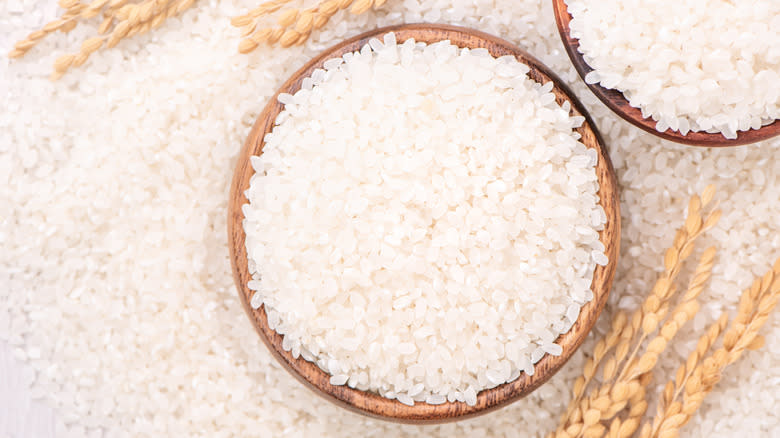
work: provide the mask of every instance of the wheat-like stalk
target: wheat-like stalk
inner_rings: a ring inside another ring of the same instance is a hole
[[[693,319],[700,307],[697,300],[698,295],[702,292],[705,284],[710,279],[716,249],[712,247],[704,251],[687,290],[680,303],[676,305],[674,310],[669,318],[660,328],[659,332],[649,343],[645,352],[638,360],[629,362],[619,378],[627,376],[629,379],[648,372],[652,370],[657,362],[660,354],[685,323]],[[658,325],[655,319],[651,319],[649,324],[643,325],[643,335],[654,332]]]
[[[618,378],[618,382],[639,380],[640,386],[627,402],[629,413],[627,419],[614,418],[610,426],[608,436],[612,438],[629,438],[638,428],[641,420],[647,409],[647,404],[645,397],[647,387],[652,379],[652,371],[656,364],[659,356],[684,324],[693,319],[699,308],[697,297],[703,290],[706,283],[710,278],[716,252],[715,248],[708,248],[702,255],[688,288],[681,301],[675,308],[668,320],[661,326],[657,336],[650,341],[644,354],[636,361],[630,362],[623,373]],[[650,324],[643,326],[643,334],[652,333],[659,324],[652,320]],[[613,412],[607,412],[605,417],[609,418],[622,410],[624,406],[616,405]]]
[[[80,13],[84,6],[76,1],[65,3],[61,1],[60,6],[65,8],[66,10],[61,17],[46,24],[40,29],[31,33],[24,39],[17,42],[9,53],[9,58],[17,58],[24,55],[44,38],[48,35],[59,30],[66,33],[75,28]]]
[[[606,437],[611,438],[627,438],[632,436],[638,428],[641,420],[647,410],[646,391],[647,385],[653,376],[649,373],[640,380],[640,388],[632,396],[628,401],[629,410],[626,418],[617,417],[613,418],[606,433]]]
[[[625,313],[621,311],[614,316],[609,332],[596,343],[592,356],[586,360],[583,370],[583,374],[576,379],[573,389],[573,398],[570,405],[573,408],[576,404],[580,402],[588,385],[596,375],[596,371],[604,358],[618,343],[620,339],[620,335],[627,321],[627,317]]]
[[[713,264],[715,252],[713,247],[704,252],[694,275],[682,300],[675,308],[668,321],[663,324],[657,334],[648,344],[645,351],[638,359],[628,362],[624,372],[615,378],[615,367],[605,363],[605,382],[598,391],[596,397],[589,397],[580,404],[583,419],[581,427],[576,437],[601,436],[605,433],[609,436],[628,438],[637,430],[639,423],[647,408],[645,397],[647,387],[652,379],[652,372],[660,355],[684,323],[691,320],[698,310],[697,297],[703,289],[704,283],[709,279]],[[654,333],[659,325],[658,321],[651,318],[649,323],[642,324],[642,335]],[[628,407],[629,411],[628,419],[622,420],[616,416]],[[600,397],[608,397],[609,403],[604,402],[600,406],[595,400]],[[600,422],[611,420],[608,432]],[[567,433],[570,425],[566,425]]]
[[[134,2],[127,0],[94,0],[88,4],[82,3],[78,0],[59,0],[59,6],[65,10],[61,17],[47,24],[41,29],[30,34],[23,40],[17,42],[9,54],[11,58],[21,57],[46,36],[56,31],[68,32],[77,26],[77,24],[101,15],[102,19],[97,30],[98,35],[83,41],[79,52],[59,56],[54,64],[54,70],[51,76],[53,80],[60,78],[69,68],[83,65],[90,55],[102,47],[111,48],[117,45],[122,39],[129,38],[137,34],[142,34],[161,25],[167,18],[179,14],[192,6],[196,0],[142,0]]]
[[[641,345],[648,335],[656,329],[660,321],[664,319],[669,307],[669,302],[677,290],[675,282],[683,263],[693,251],[696,240],[701,234],[716,224],[720,216],[720,212],[716,210],[703,221],[700,210],[711,201],[715,191],[714,186],[709,186],[703,193],[701,197],[694,195],[689,202],[688,213],[683,226],[677,230],[672,246],[666,252],[664,256],[664,272],[657,281],[650,295],[641,306],[632,316],[630,324],[625,327],[621,335],[621,341],[616,348],[614,356],[605,363],[605,380],[609,380],[622,363],[623,371],[619,374],[624,374],[627,366],[631,364]],[[638,333],[640,338],[635,339]]]
[[[760,349],[766,341],[758,333],[780,299],[780,258],[772,269],[753,283],[740,297],[737,314],[731,324],[725,313],[708,328],[686,360],[678,369],[673,380],[667,382],[659,399],[654,418],[642,424],[642,420],[647,410],[646,394],[660,355],[685,323],[693,319],[699,308],[698,299],[711,275],[716,251],[713,247],[704,251],[685,292],[677,304],[672,306],[676,290],[674,283],[683,262],[693,251],[695,239],[716,224],[721,214],[717,209],[704,218],[700,211],[714,199],[715,189],[710,185],[700,196],[694,196],[690,201],[685,225],[678,230],[671,248],[664,255],[664,271],[646,300],[628,321],[622,312],[616,315],[607,334],[597,342],[592,357],[586,361],[582,376],[575,381],[572,400],[557,429],[547,436],[551,438],[629,438],[638,432],[639,438],[677,438],[681,427],[687,423],[720,378],[724,368],[739,359],[746,349]],[[602,370],[602,383],[596,388],[587,390],[600,366]],[[724,346],[711,353],[712,348],[722,334]]]
[[[640,438],[648,438],[655,434],[660,426],[664,419],[679,414],[682,408],[682,403],[677,400],[686,383],[698,365],[703,359],[706,353],[710,350],[727,326],[728,320],[728,315],[724,312],[718,320],[709,327],[706,334],[701,337],[697,343],[696,349],[690,353],[685,363],[680,366],[676,372],[675,379],[667,382],[658,404],[652,424],[645,424],[640,434]]]
[[[281,9],[292,0],[269,0],[243,15],[235,17],[230,21],[232,25],[241,29],[242,39],[239,44],[238,49],[240,53],[248,53],[254,50],[261,44],[278,44],[283,47],[303,44],[309,37],[312,31],[322,28],[339,10],[349,9],[352,14],[360,14],[364,13],[372,8],[377,9],[385,4],[387,0],[321,0],[315,7],[306,9],[291,8]],[[270,18],[275,18],[275,25],[262,26],[261,23]]]
[[[632,319],[631,330],[627,330],[622,337],[624,341],[617,347],[615,357],[616,365],[622,364],[622,370],[619,375],[623,376],[634,363],[634,359],[640,347],[649,335],[655,331],[668,312],[669,303],[676,291],[675,281],[683,263],[693,252],[697,238],[716,224],[721,215],[720,209],[713,211],[706,219],[702,219],[701,209],[709,203],[714,195],[714,186],[708,186],[701,197],[694,195],[689,202],[688,215],[683,226],[678,230],[672,247],[665,253],[664,262],[665,272],[657,282],[651,294],[640,309],[636,311]],[[634,347],[630,354],[627,354],[632,343]],[[634,338],[642,329],[638,339]],[[663,342],[658,337],[656,342]],[[698,289],[696,296],[702,290]],[[605,379],[610,378],[605,374]]]
[[[678,379],[669,383],[664,391],[672,394],[669,405],[661,415],[657,415],[651,426],[649,423],[642,428],[640,438],[675,438],[679,436],[680,429],[689,421],[719,380],[725,367],[739,359],[746,349],[758,349],[764,345],[764,339],[758,333],[777,304],[780,297],[780,259],[778,259],[771,270],[764,276],[755,280],[752,286],[742,294],[737,314],[724,335],[723,346],[701,361],[702,354],[699,347],[709,349],[712,344],[711,338],[716,338],[725,326],[726,317],[722,316],[718,321],[702,339],[686,365],[685,372],[678,371]],[[681,402],[676,400],[680,393],[684,396]]]
[[[672,246],[666,253],[664,259],[664,271],[646,300],[633,314],[629,322],[619,314],[615,317],[612,327],[605,337],[597,342],[592,359],[587,360],[581,377],[575,382],[572,400],[557,429],[548,437],[578,437],[601,436],[608,431],[615,436],[629,436],[634,433],[647,407],[644,397],[644,392],[652,377],[650,372],[668,343],[683,323],[692,317],[698,309],[695,301],[711,271],[714,249],[706,250],[682,303],[675,310],[670,321],[664,324],[660,333],[648,344],[646,352],[640,358],[634,358],[646,337],[655,332],[668,313],[670,302],[676,291],[674,282],[679,274],[682,264],[692,253],[696,239],[704,232],[715,225],[721,214],[717,210],[703,219],[701,214],[702,208],[711,202],[715,193],[715,186],[708,186],[700,197],[695,196],[690,200],[686,220],[675,236]],[[598,366],[602,365],[602,385],[584,398],[588,383],[592,381]],[[631,414],[626,420],[621,420],[615,416],[627,408]],[[609,430],[601,422],[612,420]]]

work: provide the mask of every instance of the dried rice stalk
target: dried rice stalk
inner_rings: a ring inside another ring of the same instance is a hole
[[[670,320],[664,323],[659,334],[652,339],[643,355],[636,358],[639,349],[647,337],[656,331],[667,316],[671,300],[676,292],[675,281],[683,263],[692,253],[696,239],[707,230],[715,225],[720,214],[717,210],[703,220],[700,210],[711,201],[714,195],[714,187],[707,187],[701,198],[695,195],[690,201],[686,221],[677,233],[672,246],[666,253],[664,260],[664,272],[641,307],[635,311],[628,323],[622,313],[616,316],[611,329],[606,336],[597,343],[593,357],[586,362],[582,377],[575,382],[573,398],[557,429],[549,437],[583,437],[608,435],[628,437],[635,432],[647,408],[645,389],[652,378],[651,371],[659,356],[684,322],[692,318],[698,308],[695,302],[711,272],[714,250],[706,250],[682,302],[675,309]],[[584,397],[588,383],[592,381],[598,366],[602,364],[603,384]],[[629,409],[628,419],[622,420],[615,416]],[[611,421],[609,429],[604,426],[604,421]],[[614,354],[609,354],[614,347]]]
[[[664,259],[664,273],[657,282],[651,294],[640,309],[634,313],[630,330],[625,330],[622,337],[623,341],[617,348],[615,358],[618,364],[623,363],[622,375],[627,371],[643,342],[650,333],[654,332],[667,313],[669,302],[676,292],[675,282],[684,261],[692,254],[696,239],[703,233],[714,226],[720,218],[720,211],[715,209],[704,221],[701,216],[701,209],[707,205],[714,194],[714,186],[709,186],[702,195],[713,192],[708,198],[706,203],[699,197],[695,195],[691,198],[688,208],[688,215],[683,226],[678,230],[672,246],[666,253]],[[631,343],[636,344],[630,355],[626,359],[626,354]],[[642,332],[638,340],[633,340],[641,328]]]
[[[659,400],[655,415],[652,424],[645,424],[640,434],[640,438],[648,438],[656,433],[665,419],[676,415],[680,413],[683,404],[676,400],[688,380],[704,356],[710,349],[725,329],[728,322],[728,315],[724,312],[717,321],[711,325],[706,334],[701,337],[698,342],[695,350],[691,352],[686,361],[677,369],[675,380],[667,382],[662,395]]]
[[[309,37],[312,31],[319,29],[325,25],[338,11],[349,8],[352,14],[363,14],[372,8],[377,9],[386,3],[386,0],[322,0],[313,8],[302,10],[295,8],[281,9],[292,0],[269,0],[244,15],[234,17],[231,21],[232,25],[241,29],[241,36],[245,38],[239,43],[238,49],[240,53],[248,53],[254,50],[261,44],[267,44],[271,45],[277,43],[283,47],[303,44]],[[277,27],[269,27],[262,24],[275,14],[274,21]]]
[[[627,317],[624,312],[618,312],[613,319],[611,327],[608,333],[603,338],[598,341],[594,349],[592,357],[587,359],[583,370],[583,375],[578,378],[575,382],[573,390],[573,397],[571,406],[573,406],[582,399],[587,386],[592,380],[601,362],[609,351],[617,345],[621,333],[626,323]]]
[[[780,299],[780,258],[768,273],[754,282],[741,296],[736,317],[729,326],[727,314],[722,315],[699,340],[695,350],[678,369],[674,378],[665,385],[653,419],[641,424],[647,409],[646,392],[660,355],[685,323],[693,319],[699,308],[697,299],[711,275],[716,249],[711,247],[704,251],[685,292],[675,306],[671,302],[676,294],[675,282],[682,264],[692,253],[696,238],[716,224],[722,213],[717,209],[704,218],[701,210],[713,201],[715,186],[708,186],[700,197],[694,196],[690,201],[684,226],[679,229],[672,246],[664,256],[664,271],[646,300],[628,321],[624,313],[617,314],[608,333],[596,343],[592,357],[586,361],[583,373],[574,384],[572,400],[557,429],[547,436],[551,438],[596,437],[629,438],[639,431],[639,438],[677,438],[681,427],[687,423],[720,378],[723,369],[738,359],[746,349],[760,349],[765,342],[758,332]],[[586,391],[600,367],[602,371],[602,381],[599,387]],[[709,351],[723,333],[723,347],[713,352]],[[638,353],[644,345],[644,353]]]
[[[663,351],[669,341],[671,341],[683,324],[693,319],[699,308],[697,298],[703,289],[705,284],[710,278],[716,252],[715,248],[711,247],[704,251],[687,291],[680,302],[675,308],[670,317],[661,327],[658,334],[649,343],[646,352],[640,357],[638,361],[628,362],[621,376],[632,378],[651,371],[657,362],[659,354]],[[652,318],[649,324],[643,325],[643,335],[653,332],[658,326],[658,322]]]
[[[644,425],[640,438],[675,438],[679,436],[680,429],[688,422],[721,377],[724,368],[739,359],[746,349],[758,349],[764,345],[764,338],[757,334],[776,306],[780,297],[780,259],[778,259],[771,270],[762,277],[755,280],[752,286],[742,294],[736,317],[732,321],[724,335],[723,346],[702,361],[703,354],[710,349],[721,332],[725,329],[728,318],[724,313],[720,318],[700,340],[696,350],[689,357],[685,365],[679,369],[675,380],[668,382],[657,413],[653,423]],[[677,400],[682,395],[682,401]]]
[[[26,39],[16,43],[13,50],[8,55],[13,58],[21,57],[47,35],[56,31],[68,32],[84,21],[102,15],[101,23],[98,28],[98,36],[85,40],[78,52],[61,56],[54,62],[54,70],[51,76],[53,80],[60,78],[69,68],[83,65],[91,54],[103,47],[112,48],[125,38],[144,33],[159,26],[169,17],[179,14],[193,5],[195,0],[94,0],[88,4],[82,3],[78,0],[59,0],[59,6],[66,10],[60,18],[47,24],[43,28],[28,35]]]
[[[647,410],[646,393],[647,382],[651,381],[651,376],[648,374],[645,379],[646,381],[641,387],[628,402],[629,410],[625,420],[615,416],[610,424],[608,431],[605,436],[611,438],[627,438],[633,435],[638,428],[641,420]]]

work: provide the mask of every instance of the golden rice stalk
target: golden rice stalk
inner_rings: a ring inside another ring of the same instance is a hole
[[[613,418],[605,436],[609,438],[628,438],[632,436],[638,428],[641,420],[647,410],[646,391],[644,384],[628,402],[629,409],[627,417],[624,419],[617,417]],[[650,377],[645,380],[649,381]]]
[[[63,9],[69,9],[79,4],[81,0],[59,0],[58,2],[58,6]]]
[[[294,26],[294,31],[300,34],[308,34],[311,30],[313,25],[315,13],[311,10],[305,10],[299,17],[297,21]]]
[[[298,9],[289,9],[284,11],[278,16],[277,20],[277,24],[281,27],[285,28],[292,25],[298,17],[299,13]]]
[[[652,424],[648,423],[644,425],[639,436],[641,438],[649,438],[657,432],[664,419],[677,415],[681,412],[682,403],[677,400],[683,388],[695,369],[703,359],[705,355],[712,347],[725,329],[728,323],[728,315],[724,312],[718,320],[709,327],[706,334],[701,337],[697,343],[695,350],[691,352],[686,361],[678,369],[673,380],[671,380],[666,384],[663,392],[658,402],[655,415]]]
[[[739,359],[744,351],[761,348],[766,341],[758,332],[780,300],[780,258],[764,276],[757,279],[741,296],[736,316],[729,326],[727,314],[722,315],[699,340],[695,349],[678,369],[674,378],[665,385],[652,421],[640,424],[647,410],[646,392],[660,355],[685,323],[693,319],[699,308],[698,298],[711,275],[716,250],[712,247],[705,250],[681,300],[672,308],[671,303],[676,291],[674,283],[683,261],[692,254],[696,238],[716,224],[722,214],[718,209],[703,218],[701,209],[711,203],[716,189],[709,185],[700,197],[695,196],[690,200],[687,219],[675,236],[674,243],[664,256],[664,271],[649,296],[628,322],[619,313],[605,337],[597,342],[592,358],[587,360],[582,374],[574,384],[572,400],[557,429],[547,436],[556,438],[591,437],[628,438],[639,432],[639,438],[677,438],[682,426],[686,424],[721,377],[724,368]],[[602,385],[588,392],[587,388],[600,365],[603,372]],[[705,357],[722,333],[724,346]],[[643,353],[638,354],[646,338],[650,338]],[[612,348],[615,354],[608,354]]]
[[[250,53],[263,43],[271,45],[276,44],[286,47],[303,44],[309,37],[312,31],[322,28],[339,10],[350,8],[350,12],[354,14],[363,14],[372,8],[377,9],[386,3],[386,0],[322,0],[313,8],[302,10],[295,8],[281,9],[292,0],[270,0],[261,4],[256,8],[244,14],[231,18],[231,25],[241,29],[241,40],[238,47],[239,53]],[[276,27],[268,27],[269,18]]]
[[[71,23],[75,23],[78,13],[69,10],[60,18],[52,21],[43,26],[42,29],[30,33],[26,38],[17,42],[9,53],[9,58],[17,58],[22,56],[33,47],[39,43],[46,36],[58,30],[72,30]]]
[[[319,13],[329,17],[335,14],[339,10],[340,4],[340,0],[327,0],[320,3],[317,9]]]
[[[619,340],[619,336],[625,326],[627,318],[625,312],[618,312],[615,316],[612,321],[611,327],[607,334],[596,343],[592,357],[588,358],[585,363],[582,375],[575,382],[573,389],[573,398],[569,406],[573,409],[581,400],[588,385],[592,381],[601,362],[609,351],[616,346]]]
[[[319,29],[323,27],[329,21],[330,17],[325,15],[321,13],[318,13],[315,17],[313,24],[313,29]]]
[[[302,45],[307,40],[309,35],[307,34],[301,34],[298,39],[298,40],[295,41],[294,45]]]
[[[109,0],[108,4],[105,10],[103,11],[107,14],[112,15],[112,11],[113,12],[125,5],[128,1],[129,0]]]
[[[640,421],[647,409],[645,397],[646,389],[652,378],[652,370],[655,366],[660,355],[684,323],[692,319],[698,309],[696,299],[703,288],[704,283],[709,279],[713,264],[715,250],[711,248],[705,251],[681,303],[676,306],[670,318],[661,328],[658,335],[653,338],[646,347],[646,351],[638,359],[627,362],[626,371],[615,378],[615,367],[608,362],[604,365],[604,381],[595,398],[591,396],[579,403],[580,414],[571,415],[562,430],[569,430],[573,424],[587,435],[588,429],[592,430],[596,422],[611,420],[607,435],[614,437],[628,437],[636,431]],[[643,334],[654,333],[659,324],[657,320],[651,318],[651,323],[642,325]],[[624,421],[615,416],[626,409],[630,409],[628,418]],[[599,397],[608,397],[604,403],[597,402]],[[561,427],[558,432],[560,437]]]
[[[680,303],[678,303],[668,320],[661,326],[658,334],[649,343],[645,352],[633,366],[627,366],[625,372],[631,378],[651,371],[655,366],[660,354],[685,323],[693,319],[700,308],[697,299],[711,275],[716,251],[715,247],[709,247],[703,254],[686,291]],[[652,333],[658,325],[657,321],[653,321],[652,327],[643,327],[644,333]]]
[[[664,259],[664,274],[659,278],[651,294],[640,308],[634,313],[631,325],[626,327],[622,336],[623,341],[617,346],[615,355],[616,367],[622,365],[621,377],[628,372],[634,361],[639,349],[649,334],[655,331],[659,324],[666,316],[669,302],[677,291],[674,283],[685,260],[692,254],[696,240],[700,235],[715,226],[721,215],[720,210],[715,210],[706,218],[702,220],[701,209],[707,205],[714,195],[715,189],[712,185],[704,189],[708,196],[707,202],[702,202],[702,198],[695,195],[689,200],[688,215],[682,227],[678,230],[672,247],[666,253]],[[631,344],[635,344],[630,354],[627,354]],[[641,334],[635,338],[641,328]],[[651,361],[649,355],[646,360]],[[656,342],[662,342],[659,338]]]
[[[280,27],[277,27],[272,29],[266,41],[269,43],[274,43],[278,42],[281,37],[285,31],[286,30]]]
[[[357,15],[361,14],[369,10],[373,5],[373,0],[355,0],[352,5],[350,9],[350,13]]]
[[[58,30],[65,32],[72,30],[80,22],[102,15],[102,20],[98,28],[98,35],[107,35],[89,38],[83,42],[80,50],[76,53],[61,56],[55,61],[52,79],[58,79],[71,67],[83,65],[92,53],[104,46],[108,48],[114,47],[119,41],[158,26],[166,19],[173,15],[180,13],[192,6],[195,0],[144,0],[134,3],[128,3],[128,0],[93,0],[86,5],[78,0],[60,0],[58,5],[66,10],[60,18],[48,23],[40,30],[33,32],[25,39],[17,43],[9,54],[12,58],[21,57],[47,35]]]
[[[142,0],[136,3],[129,3],[125,0],[94,0],[86,6],[74,0],[61,0],[60,5],[69,8],[61,19],[48,24],[42,30],[32,34],[28,39],[17,44],[25,51],[29,49],[32,40],[36,41],[54,30],[63,30],[79,20],[85,20],[102,14],[103,18],[98,30],[98,36],[89,38],[83,42],[81,48],[78,52],[61,56],[55,61],[52,76],[53,81],[59,78],[70,68],[83,65],[90,55],[102,47],[111,48],[115,46],[123,39],[131,37],[137,34],[142,34],[162,24],[167,18],[180,13],[192,6],[195,0]],[[10,55],[21,56],[23,51],[16,49]],[[63,23],[64,18],[70,14],[67,23]]]
[[[102,35],[106,33],[114,23],[114,17],[112,16],[108,16],[103,20],[98,28],[98,34]]]
[[[239,43],[238,50],[241,53],[248,53],[254,50],[258,45],[258,43],[251,38],[248,38],[244,39]]]
[[[94,17],[100,14],[109,1],[110,0],[94,0],[82,10],[80,14],[81,18],[88,19]]]
[[[698,309],[697,298],[710,275],[715,253],[714,248],[705,251],[681,303],[675,307],[669,320],[665,322],[676,288],[674,284],[683,263],[693,251],[695,241],[705,231],[715,225],[720,214],[716,211],[703,219],[701,210],[714,198],[714,187],[708,187],[701,197],[692,196],[688,209],[688,216],[676,235],[672,246],[666,253],[664,259],[664,271],[646,300],[634,313],[628,322],[622,317],[616,319],[606,337],[597,343],[593,359],[587,361],[583,374],[574,384],[574,396],[556,431],[550,437],[576,437],[594,434],[598,431],[616,436],[631,435],[637,430],[639,423],[647,408],[644,396],[647,386],[652,378],[652,371],[660,355],[683,323],[691,319]],[[602,385],[586,393],[586,386],[593,378],[600,363],[603,371]],[[648,344],[645,353],[636,358],[638,351],[646,337],[658,330],[660,325],[660,331]],[[628,408],[629,417],[621,420],[617,415]],[[608,430],[604,425],[604,421],[610,421]],[[613,347],[614,353],[608,354]]]
[[[254,18],[248,14],[246,15],[238,16],[231,19],[231,25],[235,27],[243,28],[250,25],[255,24]]]
[[[292,29],[287,29],[282,35],[279,40],[279,44],[283,47],[289,47],[293,45],[300,38],[301,34]]]
[[[688,369],[682,381],[675,380],[672,392],[672,402],[663,414],[656,417],[652,424],[645,424],[639,437],[646,438],[675,438],[679,436],[680,429],[688,422],[720,379],[725,368],[739,359],[746,349],[760,348],[763,344],[763,339],[758,333],[765,323],[780,299],[780,259],[778,259],[771,270],[764,276],[756,279],[751,287],[742,294],[737,314],[725,333],[723,346],[701,361],[692,361],[685,366],[694,365],[692,370]],[[722,317],[706,336],[709,338],[725,325]],[[680,392],[683,396],[682,403],[674,400]],[[711,344],[708,338],[699,344]],[[699,356],[698,345],[696,355]]]
[[[256,28],[256,23],[252,22],[241,28],[241,36],[244,37],[253,34]]]

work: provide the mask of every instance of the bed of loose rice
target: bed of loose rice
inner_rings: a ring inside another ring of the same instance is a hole
[[[642,109],[642,114],[657,120],[656,129],[661,132],[671,129],[685,135],[690,131],[721,132],[725,138],[735,139],[739,131],[758,129],[780,117],[780,53],[777,49],[777,42],[780,37],[780,3],[773,0],[758,0],[735,2],[728,0],[605,0],[597,2],[565,0],[573,19],[570,24],[571,35],[579,40],[579,50],[593,70],[584,79],[589,83],[599,83],[603,87],[622,91],[632,106]]]
[[[429,20],[466,25],[505,37],[538,56],[564,78],[584,101],[605,136],[621,183],[623,230],[622,255],[611,299],[612,306],[633,307],[654,279],[661,251],[669,244],[689,195],[711,182],[719,185],[727,212],[709,238],[722,248],[705,304],[692,326],[699,331],[720,309],[729,307],[754,275],[762,273],[778,252],[780,220],[780,138],[753,146],[719,150],[693,149],[666,143],[627,125],[598,103],[578,79],[560,44],[549,1],[508,0],[465,2],[407,0],[392,3],[378,14],[337,18],[303,48],[258,50],[247,57],[235,54],[236,34],[226,19],[254,5],[244,0],[233,3],[204,2],[151,34],[121,43],[118,49],[97,52],[82,71],[53,84],[47,80],[53,58],[95,30],[83,28],[47,40],[21,62],[0,58],[0,260],[0,337],[18,347],[17,354],[39,371],[34,392],[47,396],[75,437],[95,428],[107,429],[107,436],[404,436],[421,433],[431,436],[538,436],[552,429],[569,398],[568,388],[581,367],[582,355],[578,354],[556,377],[527,398],[489,416],[447,425],[424,427],[398,425],[367,419],[323,402],[282,370],[262,345],[242,311],[230,275],[225,234],[225,216],[228,186],[239,148],[257,114],[278,85],[313,54],[337,40],[381,24]],[[769,436],[780,433],[780,420],[773,411],[780,401],[780,318],[774,318],[766,331],[767,347],[735,364],[685,432],[688,436],[732,437],[738,435]],[[0,50],[6,52],[13,42],[55,15],[54,2],[12,0],[0,3]],[[669,374],[694,344],[698,334],[690,332],[669,353],[676,356],[664,370]],[[609,320],[602,318],[597,330],[603,330]]]

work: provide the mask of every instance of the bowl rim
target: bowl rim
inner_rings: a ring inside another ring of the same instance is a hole
[[[570,25],[572,17],[569,13],[565,0],[552,0],[555,18],[559,33],[565,49],[579,76],[595,96],[614,113],[631,124],[657,137],[677,143],[691,146],[710,147],[730,147],[750,144],[770,139],[780,134],[780,119],[776,119],[773,123],[763,126],[757,130],[739,131],[736,139],[726,139],[721,133],[691,132],[685,135],[670,129],[660,132],[655,128],[657,122],[650,117],[645,118],[639,108],[632,107],[621,91],[605,88],[598,84],[590,84],[585,81],[585,76],[593,70],[585,60],[583,54],[579,52],[579,40],[571,36]]]
[[[550,378],[566,363],[590,332],[607,300],[617,265],[620,239],[620,211],[615,173],[603,141],[586,109],[564,82],[538,60],[507,41],[473,29],[448,25],[420,23],[384,27],[360,34],[326,49],[291,76],[270,99],[256,121],[242,148],[236,166],[230,191],[227,223],[231,265],[235,283],[244,309],[263,341],[280,364],[306,386],[335,404],[371,417],[405,423],[440,423],[464,419],[492,411],[525,396]],[[478,393],[476,406],[472,406],[459,402],[447,402],[436,406],[419,401],[412,407],[370,392],[330,384],[328,375],[315,364],[300,357],[296,359],[281,347],[283,337],[268,326],[264,306],[254,310],[249,303],[252,293],[246,285],[251,278],[248,268],[242,206],[248,202],[244,194],[253,172],[249,158],[262,152],[264,134],[273,128],[274,121],[283,107],[276,98],[282,92],[293,93],[300,89],[301,81],[327,60],[344,53],[358,50],[372,38],[378,38],[393,31],[399,43],[411,38],[430,43],[447,39],[460,47],[486,47],[493,56],[511,55],[531,67],[530,77],[539,83],[554,82],[553,91],[559,104],[569,100],[572,115],[584,116],[585,122],[576,131],[582,135],[581,141],[598,152],[597,174],[599,182],[599,201],[607,216],[607,222],[599,234],[609,261],[606,266],[596,266],[592,287],[594,298],[583,306],[576,322],[568,332],[559,336],[555,342],[564,347],[561,356],[545,355],[536,365],[532,377],[522,372],[518,379]]]

